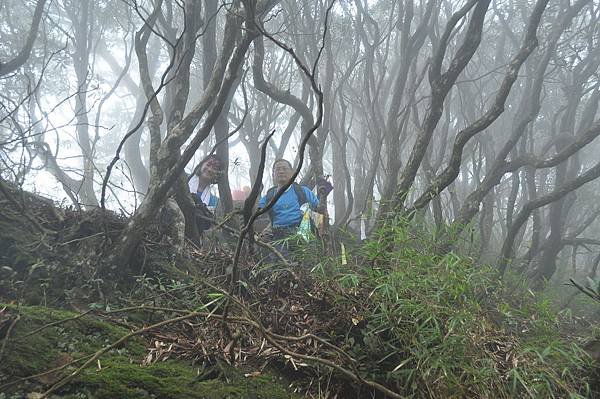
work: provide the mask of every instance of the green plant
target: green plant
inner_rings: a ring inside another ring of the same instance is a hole
[[[502,284],[493,269],[475,265],[471,259],[455,253],[436,255],[430,237],[407,231],[406,224],[398,223],[376,233],[373,239],[364,246],[359,257],[368,261],[336,277],[342,291],[338,298],[338,307],[360,309],[360,315],[354,317],[350,332],[345,334],[344,346],[359,363],[363,373],[370,378],[386,381],[388,385],[397,387],[403,394],[419,397],[533,397],[579,397],[589,394],[585,374],[590,360],[581,349],[561,336],[559,320],[548,297],[533,294],[520,279],[518,284]],[[350,296],[360,290],[364,295]]]
[[[600,278],[596,281],[588,277],[588,281],[586,286],[578,283],[574,280],[570,279],[571,284],[575,287],[580,291],[589,297],[597,301],[600,301]]]

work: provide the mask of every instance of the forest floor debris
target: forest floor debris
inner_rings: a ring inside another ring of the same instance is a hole
[[[371,247],[352,259],[362,259],[368,268],[358,262],[339,268],[334,257],[290,273],[286,266],[258,265],[248,259],[240,265],[243,279],[233,297],[229,295],[227,271],[233,261],[227,248],[212,247],[208,252],[190,246],[185,253],[173,253],[167,235],[161,233],[159,225],[147,238],[138,263],[129,270],[115,270],[104,262],[103,254],[127,219],[119,215],[59,209],[42,205],[27,210],[49,234],[42,235],[28,226],[14,223],[5,207],[1,222],[3,279],[1,290],[0,335],[3,344],[1,392],[44,393],[92,358],[93,362],[57,391],[63,397],[186,397],[193,398],[200,384],[213,384],[217,397],[347,397],[358,394],[384,397],[383,390],[416,397],[541,397],[546,395],[592,397],[594,390],[589,359],[570,337],[559,334],[561,320],[548,307],[531,297],[503,297],[501,289],[493,289],[491,272],[455,255],[441,257],[403,243],[383,260],[369,261]],[[278,392],[260,393],[265,384]],[[156,392],[158,384],[172,391]],[[91,357],[105,348],[101,356]],[[227,318],[222,312],[228,306]]]

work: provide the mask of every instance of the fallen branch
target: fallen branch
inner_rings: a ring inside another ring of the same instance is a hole
[[[271,244],[261,240],[257,237],[259,236],[255,234],[254,241],[260,246],[270,251],[271,252],[288,267],[292,266],[290,262]],[[222,223],[219,223],[212,228],[219,228],[234,235],[239,239],[241,232],[233,228]],[[201,218],[210,221],[213,219],[200,215],[197,216]],[[297,278],[298,277],[295,273],[291,273]]]
[[[192,318],[201,316],[203,314],[199,312],[191,312],[189,314],[175,318],[162,321],[141,329],[132,332],[122,337],[113,343],[97,351],[82,365],[77,369],[54,384],[47,391],[43,393],[40,399],[44,399],[66,384],[78,375],[86,368],[104,354],[120,345],[132,337],[148,332],[156,328]]]
[[[68,318],[49,323],[33,331],[32,331],[25,335],[17,338],[15,339],[20,340],[29,337],[42,331],[48,328],[59,325],[65,323],[69,321],[73,321],[79,319],[88,314],[93,311],[92,310],[88,310],[78,315]]]
[[[50,231],[41,226],[34,216],[29,214],[24,206],[21,205],[13,196],[10,189],[1,178],[0,181],[0,191],[9,202],[11,202],[22,215],[24,217],[43,235],[50,233]]]
[[[288,340],[297,340],[311,338],[318,338],[311,334],[307,334],[301,337],[288,337],[275,334],[267,330],[261,322],[253,317],[252,311],[238,299],[226,291],[215,286],[205,281],[207,286],[222,293],[227,296],[242,309],[251,323],[267,341],[282,353],[292,357],[304,360],[309,362],[322,364],[332,368],[354,381],[374,389],[394,399],[401,399],[405,397],[376,382],[362,378],[355,366],[355,361],[344,351],[340,348],[319,338],[318,340],[345,357],[350,360],[354,370],[354,372],[342,367],[330,360],[319,357],[301,354],[287,349],[277,341],[277,339]]]
[[[0,361],[2,360],[3,354],[7,343],[10,337],[10,335],[17,322],[20,320],[20,315],[17,315],[8,328],[7,332],[4,338],[2,345],[0,349]]]
[[[342,349],[313,334],[305,334],[299,337],[279,335],[268,331],[262,323],[254,317],[250,309],[234,296],[230,295],[228,292],[205,281],[206,286],[229,297],[233,304],[237,305],[244,313],[244,317],[230,316],[226,317],[226,321],[250,326],[257,330],[267,342],[283,354],[298,359],[327,366],[356,382],[377,390],[392,398],[402,398],[402,396],[375,381],[365,379],[361,376],[356,368],[356,361]],[[41,397],[46,398],[68,383],[90,365],[106,353],[122,344],[131,338],[151,331],[157,328],[194,318],[225,320],[225,316],[207,312],[189,312],[187,314],[159,322],[149,326],[135,330],[123,336],[111,344],[104,347],[93,354],[76,360],[60,367],[38,374],[11,382],[0,387],[3,388],[25,380],[49,374],[81,361],[86,360],[80,367],[51,386]],[[280,341],[296,342],[310,339],[316,341],[347,359],[352,366],[352,371],[335,363],[334,361],[320,357],[302,354],[286,348]],[[169,311],[179,313],[185,312],[184,310],[142,305],[140,306],[118,309],[105,313],[110,314],[139,310]],[[61,322],[84,316],[82,314],[62,321]]]
[[[4,389],[22,382],[29,380],[34,379],[48,375],[64,369],[68,367],[78,363],[92,356],[91,354],[74,360],[70,362],[52,369],[33,375],[16,379],[5,384],[0,386],[0,392]]]

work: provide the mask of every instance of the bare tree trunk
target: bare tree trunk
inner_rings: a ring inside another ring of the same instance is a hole
[[[398,72],[394,78],[392,96],[384,127],[384,131],[389,140],[386,147],[387,161],[387,178],[384,184],[381,201],[385,203],[391,199],[395,191],[398,180],[398,173],[402,165],[400,156],[402,140],[401,139],[405,134],[404,130],[411,110],[410,104],[414,102],[414,97],[417,89],[421,82],[416,76],[417,55],[424,44],[427,36],[428,28],[433,12],[437,7],[437,0],[429,0],[419,25],[415,28],[415,32],[411,35],[411,24],[414,17],[414,1],[408,0],[401,9],[400,48],[399,58],[400,62]],[[407,86],[410,71],[415,76],[410,79],[411,84]],[[404,97],[405,104],[401,104]]]
[[[513,257],[513,249],[514,239],[518,232],[528,219],[533,210],[541,207],[563,198],[574,190],[595,179],[600,177],[600,162],[593,167],[589,169],[585,172],[561,186],[557,187],[551,192],[536,199],[530,201],[525,204],[515,218],[514,222],[504,242],[498,262],[498,268],[503,275]]]
[[[492,191],[484,199],[479,222],[479,229],[480,243],[477,258],[478,260],[483,261],[487,260],[489,256],[488,251],[490,247],[490,243],[492,236],[494,216],[493,214],[494,196]]]
[[[491,125],[504,111],[505,103],[516,80],[521,67],[538,44],[536,33],[548,0],[538,1],[530,18],[522,46],[509,65],[503,81],[497,95],[493,107],[472,124],[458,133],[455,140],[448,165],[444,170],[415,202],[412,206],[413,209],[418,209],[426,205],[430,199],[436,196],[457,178],[460,170],[464,148],[470,139]],[[423,140],[429,143],[425,134]],[[430,112],[426,117],[433,118]]]
[[[82,152],[83,175],[81,189],[79,193],[83,205],[87,207],[97,207],[99,204],[95,194],[93,186],[94,172],[94,155],[92,151],[92,146],[89,135],[89,123],[87,99],[89,72],[90,65],[89,59],[92,48],[93,27],[90,19],[91,13],[90,6],[91,8],[90,0],[81,0],[75,9],[71,10],[71,15],[75,28],[75,50],[72,56],[77,80],[78,91],[75,100],[75,109],[77,122],[76,131],[78,144]]]
[[[498,153],[481,184],[467,198],[464,202],[459,213],[453,221],[451,230],[460,233],[479,210],[479,205],[487,193],[494,187],[499,184],[503,175],[515,169],[507,166],[506,159],[523,135],[529,125],[537,115],[541,107],[540,100],[545,71],[554,53],[559,39],[562,33],[588,0],[580,0],[564,14],[562,19],[555,27],[552,33],[543,56],[537,67],[532,86],[530,98],[527,102],[528,106],[526,111],[518,115],[519,120],[516,124],[510,137]],[[447,251],[451,246],[451,242],[441,244],[441,251]],[[543,0],[536,5],[539,12],[541,6],[547,0]],[[530,28],[534,19],[535,12],[530,20]]]
[[[124,148],[124,157],[131,175],[136,193],[145,194],[149,183],[149,177],[148,166],[144,164],[141,145],[141,141],[143,130],[141,126],[137,130],[125,143]],[[133,81],[128,74],[122,79],[125,86],[136,100],[136,104],[135,111],[127,130],[130,131],[140,124],[140,120],[143,116],[143,112],[146,105],[147,100],[142,89]],[[97,50],[97,54],[101,56],[109,65],[114,73],[117,74],[121,72],[122,68],[112,54],[108,49],[104,40],[100,40]],[[149,69],[149,76],[154,76],[158,63],[160,46],[150,46],[148,59]]]
[[[264,49],[264,43],[261,36],[254,43],[254,55],[252,67],[254,82],[256,88],[277,102],[288,105],[301,115],[302,119],[301,127],[302,135],[314,125],[314,119],[311,111],[307,105],[300,99],[289,92],[279,89],[265,80],[263,73]],[[323,173],[322,158],[319,149],[319,144],[315,138],[311,137],[309,141],[309,152],[311,160],[311,165],[313,174],[322,175]]]
[[[240,81],[238,79],[233,87],[224,107],[215,124],[214,128],[216,143],[222,143],[216,147],[216,154],[221,160],[224,166],[223,173],[218,183],[220,204],[224,212],[228,213],[233,210],[233,201],[229,181],[229,142],[227,138],[229,126],[227,118],[232,100],[232,95]],[[212,70],[217,60],[216,35],[216,19],[211,17],[217,14],[217,2],[209,0],[206,4],[205,18],[208,22],[202,39],[203,49],[203,80],[205,88],[210,80]]]
[[[225,104],[250,44],[257,34],[254,28],[254,10],[249,8],[246,2],[242,12],[241,4],[237,3],[238,10],[244,17],[246,22],[242,30],[243,21],[239,13],[228,13],[226,22],[222,50],[213,70],[212,76],[201,98],[181,121],[173,126],[169,131],[157,154],[157,165],[153,168],[148,192],[141,205],[121,234],[117,247],[115,262],[124,266],[131,260],[148,226],[165,200],[169,192],[200,145],[210,133]],[[182,154],[179,150],[192,134],[202,118],[202,123]]]
[[[382,204],[379,218],[384,218],[388,211],[392,209],[401,210],[411,187],[415,180],[417,173],[432,137],[436,126],[442,115],[444,101],[459,75],[470,61],[480,44],[483,24],[491,0],[480,0],[469,2],[452,16],[449,21],[435,53],[429,71],[429,77],[431,89],[431,101],[428,107],[421,130],[419,132],[399,182],[398,186],[390,204]],[[447,42],[455,26],[474,6],[474,9],[462,45],[454,56],[447,71],[442,74],[441,70],[444,57],[447,50]]]
[[[565,149],[575,136],[576,116],[583,94],[584,86],[592,74],[596,72],[600,63],[600,51],[596,48],[578,64],[573,73],[572,84],[565,88],[565,97],[567,101],[565,112],[561,119],[558,135],[555,141],[557,152]],[[544,245],[545,249],[542,254],[540,266],[533,274],[533,279],[550,279],[557,269],[556,258],[563,247],[562,243],[565,230],[566,219],[573,201],[568,201],[568,195],[551,204],[549,214],[550,233]],[[580,164],[577,154],[557,166],[555,176],[555,186],[560,186],[576,176],[580,168]],[[598,104],[597,96],[592,95],[583,113],[581,125],[584,127],[592,123],[597,112]]]
[[[131,174],[136,193],[145,194],[148,188],[149,180],[149,175],[147,166],[143,163],[141,151],[141,146],[142,130],[140,126],[137,132],[132,135],[126,142],[124,146],[124,156]],[[146,101],[145,97],[142,93],[138,93],[136,97],[136,109],[132,120],[128,128],[128,131],[134,128],[142,117],[144,108]]]
[[[39,28],[46,2],[46,0],[38,0],[36,4],[31,26],[27,34],[24,46],[14,58],[6,62],[0,62],[0,77],[1,77],[15,71],[27,61],[31,53]]]

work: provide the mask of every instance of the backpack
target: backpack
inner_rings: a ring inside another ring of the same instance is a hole
[[[305,192],[300,184],[293,182],[292,186],[296,194],[299,205],[300,206],[308,202]],[[272,199],[275,195],[278,189],[277,187],[271,187],[267,192],[265,197],[266,201],[265,203],[268,204]],[[269,211],[269,217],[272,223],[274,214],[273,207]]]
[[[201,234],[212,226],[214,218],[214,214],[209,209],[207,205],[199,199],[197,195],[192,194],[195,206],[195,211],[196,221],[199,233]]]

